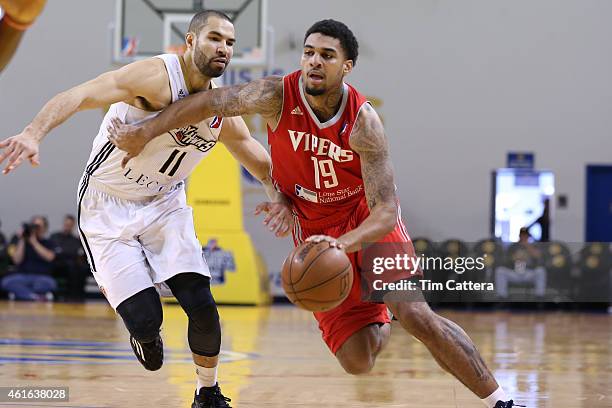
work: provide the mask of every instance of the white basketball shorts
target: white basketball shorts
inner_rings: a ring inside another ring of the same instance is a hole
[[[202,254],[202,247],[195,234],[192,210],[186,203],[186,196],[183,182],[169,193],[140,201],[125,200],[97,189],[95,181],[86,176],[79,192],[78,224],[81,237],[94,277],[111,306],[115,309],[122,302],[137,293],[152,286],[163,287],[163,282],[175,275],[184,272],[195,272],[210,277],[210,272]]]

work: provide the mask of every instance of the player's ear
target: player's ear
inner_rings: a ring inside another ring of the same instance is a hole
[[[187,48],[188,49],[193,48],[195,44],[196,37],[194,33],[192,32],[187,32],[187,34],[185,36],[185,40]]]
[[[343,64],[343,69],[344,75],[345,75],[349,74],[352,70],[353,66],[353,61],[351,60],[345,60]]]

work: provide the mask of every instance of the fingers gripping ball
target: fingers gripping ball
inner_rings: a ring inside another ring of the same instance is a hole
[[[282,285],[288,299],[297,306],[303,309],[315,312],[319,312],[333,309],[344,301],[350,292],[353,282],[353,272],[351,263],[345,252],[335,247],[330,246],[329,242],[324,241],[318,243],[306,242],[295,248],[286,259],[282,268]]]

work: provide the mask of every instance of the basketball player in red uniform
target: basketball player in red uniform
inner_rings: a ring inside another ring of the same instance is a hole
[[[338,307],[330,311],[315,314],[325,342],[347,372],[353,374],[367,373],[372,369],[377,355],[387,342],[390,332],[387,306],[398,319],[404,329],[421,341],[429,350],[441,367],[456,377],[481,399],[488,408],[507,408],[515,406],[499,386],[470,339],[458,325],[434,313],[425,302],[394,301],[385,297],[385,305],[361,301],[359,283],[360,278],[361,244],[375,242],[397,242],[406,243],[412,253],[410,241],[400,217],[387,141],[381,121],[372,107],[356,89],[344,82],[344,77],[350,73],[357,61],[358,43],[350,29],[334,19],[316,22],[306,33],[300,70],[283,77],[271,77],[245,84],[202,92],[171,105],[155,118],[139,125],[114,124],[111,139],[118,147],[128,152],[124,162],[138,154],[151,138],[169,129],[217,115],[230,116],[259,113],[267,121],[269,142],[273,166],[272,176],[278,189],[286,196],[295,218],[293,233],[296,244],[306,239],[327,240],[346,251],[352,261],[355,274],[355,284],[348,298]],[[277,235],[287,234],[291,224],[288,218],[289,209],[283,204],[264,203],[257,209],[269,212],[265,221]]]

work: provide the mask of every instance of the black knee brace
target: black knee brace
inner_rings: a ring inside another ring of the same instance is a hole
[[[202,275],[195,273],[181,273],[171,278],[166,282],[179,302],[189,319],[188,332],[188,341],[192,352],[196,354],[208,357],[213,357],[219,354],[221,341],[221,332],[218,312],[214,299],[210,290],[210,279]]]
[[[117,311],[122,318],[126,327],[132,336],[137,340],[144,343],[151,342],[156,339],[159,333],[163,318],[163,314],[161,302],[158,293],[155,288],[151,287],[136,294],[122,302],[117,308]]]

